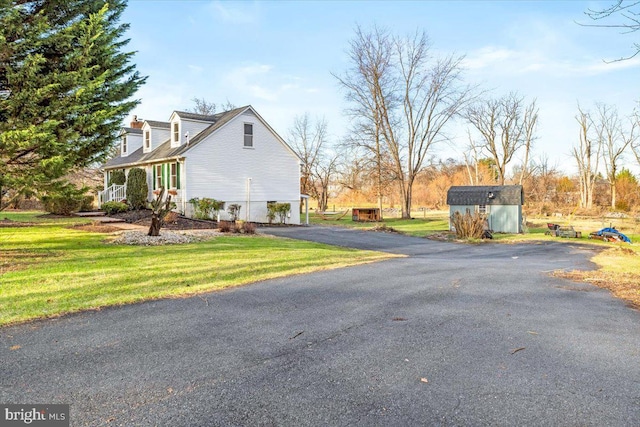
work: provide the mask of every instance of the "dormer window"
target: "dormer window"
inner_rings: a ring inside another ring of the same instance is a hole
[[[144,146],[145,150],[149,150],[151,146],[150,133],[149,129],[144,132]]]
[[[127,139],[126,135],[122,135],[121,140],[121,153],[122,155],[126,155],[127,153]]]
[[[172,125],[172,136],[173,134],[172,142],[175,144],[179,144],[180,140],[179,124],[178,122],[174,122]]]
[[[249,123],[245,123],[244,126],[244,147],[253,147],[253,124]]]

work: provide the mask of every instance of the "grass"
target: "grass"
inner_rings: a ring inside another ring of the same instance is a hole
[[[448,230],[449,226],[448,217],[448,212],[440,211],[434,211],[430,212],[413,212],[414,219],[389,218],[385,218],[380,222],[358,222],[352,221],[350,213],[339,220],[329,219],[325,220],[319,216],[314,214],[310,214],[310,223],[317,225],[329,225],[359,229],[368,230],[379,229],[383,223],[387,228],[390,227],[394,230],[412,236],[422,237]]]
[[[258,236],[227,236],[192,244],[165,246],[132,246],[110,245],[104,243],[105,235],[66,228],[71,221],[64,219],[40,219],[38,225],[27,227],[0,227],[0,326],[38,318],[58,316],[67,313],[138,302],[151,299],[176,297],[217,290],[267,279],[376,261],[389,258],[389,254],[335,247],[307,242]],[[15,218],[32,222],[38,216],[28,213]]]

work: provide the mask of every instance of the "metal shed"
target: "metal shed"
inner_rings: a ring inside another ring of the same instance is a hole
[[[449,189],[447,195],[447,203],[450,208],[450,218],[456,211],[462,214],[468,212],[478,212],[487,215],[489,227],[493,232],[516,233],[522,233],[522,206],[524,202],[524,193],[521,185],[507,185],[503,186],[454,186]]]

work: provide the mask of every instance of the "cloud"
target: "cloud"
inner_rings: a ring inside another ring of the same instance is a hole
[[[187,66],[190,71],[194,73],[199,74],[203,72],[204,71],[204,67],[196,65],[190,64],[187,65]]]
[[[277,102],[288,96],[294,96],[297,94],[318,92],[316,88],[308,87],[303,87],[304,79],[288,74],[281,73],[271,65],[265,64],[251,64],[238,67],[233,69],[228,72],[225,78],[227,82],[235,91],[240,96],[248,95],[247,96],[261,100],[272,102]]]

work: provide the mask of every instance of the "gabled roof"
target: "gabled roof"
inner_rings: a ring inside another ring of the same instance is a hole
[[[124,127],[123,126],[122,130],[124,133],[131,134],[142,134],[142,130],[138,128]]]
[[[149,124],[150,127],[155,128],[161,128],[170,129],[170,123],[168,122],[157,121],[149,120],[145,120],[146,123]]]
[[[206,115],[189,112],[179,111],[174,111],[174,113],[183,119],[196,120],[198,121],[213,122],[217,121],[221,115],[225,114],[225,112],[220,113],[212,115]]]
[[[447,193],[447,204],[457,206],[480,205],[522,205],[524,201],[523,187],[520,185],[506,185],[504,186],[454,186],[449,189]]]
[[[171,143],[170,139],[164,142],[150,153],[143,153],[142,147],[126,157],[117,157],[106,162],[101,168],[107,169],[120,168],[145,164],[182,157],[183,154],[192,148],[208,136],[237,116],[252,107],[246,106],[211,116],[195,115],[202,117],[208,117],[215,118],[214,122],[190,140],[188,144],[183,144],[178,147],[171,147]],[[168,129],[171,123],[165,123]],[[152,122],[157,123],[165,124],[163,122]],[[147,120],[146,123],[152,123]]]

